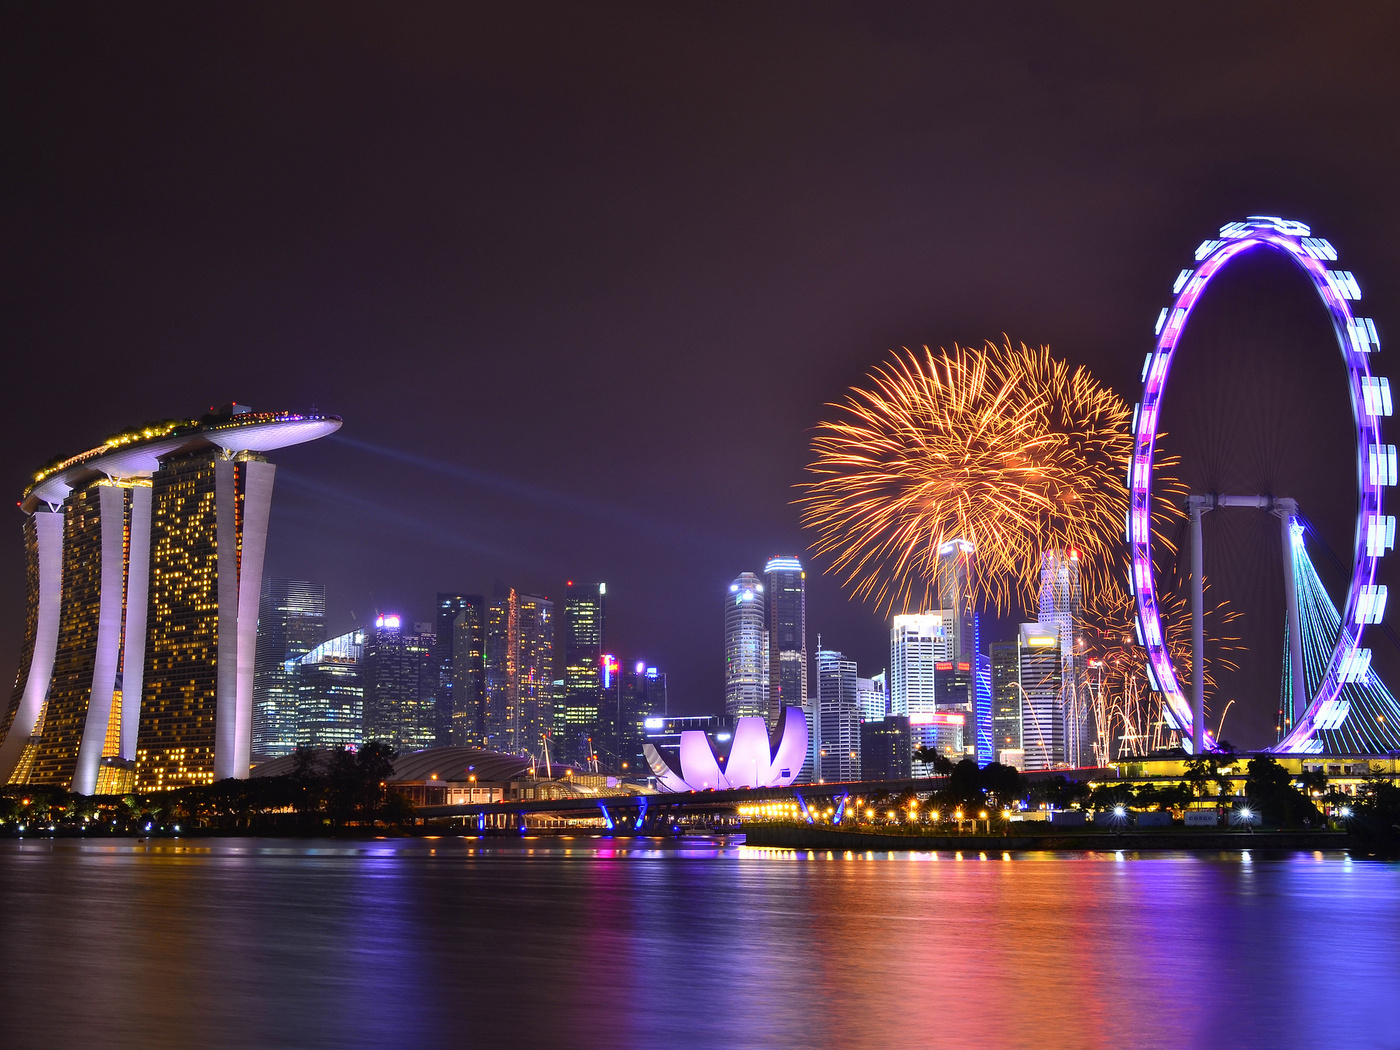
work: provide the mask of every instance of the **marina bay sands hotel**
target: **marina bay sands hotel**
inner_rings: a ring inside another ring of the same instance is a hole
[[[22,501],[28,593],[25,633],[18,677],[0,720],[0,783],[50,784],[83,794],[167,789],[249,775],[253,673],[260,589],[275,468],[264,453],[327,436],[342,425],[338,416],[259,413],[232,404],[197,420],[153,423],[110,438],[99,446],[39,470]]]

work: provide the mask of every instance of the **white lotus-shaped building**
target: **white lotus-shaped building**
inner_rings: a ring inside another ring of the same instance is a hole
[[[644,754],[662,790],[673,792],[785,786],[792,784],[800,773],[807,755],[809,737],[806,719],[800,708],[785,706],[771,735],[764,718],[753,716],[739,718],[732,732],[689,730],[680,733],[679,746],[659,749],[651,741],[644,744]]]

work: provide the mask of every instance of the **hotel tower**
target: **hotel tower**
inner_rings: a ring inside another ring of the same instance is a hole
[[[264,554],[275,468],[264,453],[326,436],[342,425],[337,416],[258,413],[233,404],[195,421],[165,421],[134,429],[37,472],[21,503],[28,589],[25,634],[16,684],[0,719],[0,783],[48,784],[85,794],[173,788],[249,775],[255,643]]]

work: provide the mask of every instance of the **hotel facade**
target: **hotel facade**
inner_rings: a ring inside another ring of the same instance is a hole
[[[249,775],[255,646],[265,547],[275,469],[266,452],[326,436],[342,425],[337,416],[256,413],[234,404],[195,421],[166,421],[137,428],[39,471],[21,501],[28,595],[25,632],[17,680],[0,719],[0,783],[48,784],[83,794],[160,790]]]

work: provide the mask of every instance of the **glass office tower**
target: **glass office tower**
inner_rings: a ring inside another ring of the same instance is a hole
[[[730,584],[725,599],[725,712],[731,718],[754,716],[769,718],[769,675],[764,586],[755,573],[745,572]]]
[[[816,764],[819,780],[826,782],[852,781],[861,779],[861,761],[860,714],[857,692],[857,664],[839,652],[819,648],[816,654],[818,724],[819,728]]]
[[[299,698],[295,661],[325,641],[325,586],[307,581],[270,577],[263,580],[259,605],[253,691],[252,758],[261,760],[291,753],[299,743],[297,726]]]
[[[298,659],[287,661],[285,666],[291,674],[298,696],[296,735],[298,745],[314,748],[358,748],[363,740],[363,717],[364,695],[363,666],[365,631],[357,630],[328,640]]]
[[[808,657],[806,645],[805,571],[796,557],[773,557],[765,564],[764,577],[766,588],[764,599],[769,652],[768,721],[770,727],[776,726],[783,706],[801,707],[808,716],[809,726],[813,722],[808,706]]]
[[[456,743],[466,743],[465,739],[458,741],[459,730],[465,728],[466,720],[462,718],[459,726],[458,703],[455,697],[456,683],[456,663],[454,658],[457,634],[455,629],[458,619],[466,614],[468,623],[484,624],[484,596],[438,593],[434,632],[433,660],[437,670],[436,700],[436,741],[438,746],[447,746]],[[471,708],[469,700],[460,705],[464,711]]]
[[[563,690],[561,703],[554,718],[555,757],[584,762],[590,753],[589,738],[599,736],[603,697],[602,670],[606,584],[577,584],[570,580],[566,586],[562,627]]]

